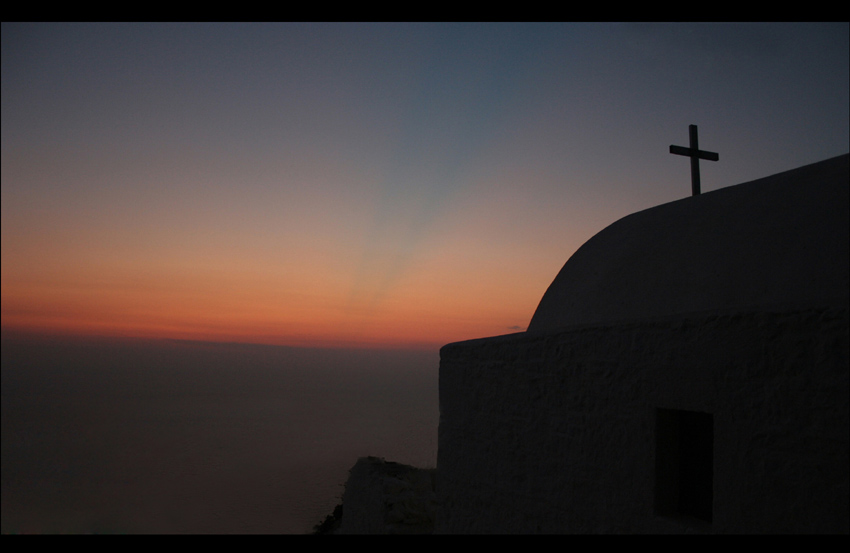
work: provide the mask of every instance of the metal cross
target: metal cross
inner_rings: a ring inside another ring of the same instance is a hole
[[[689,156],[691,160],[692,196],[700,195],[699,158],[714,161],[718,161],[719,157],[718,153],[699,150],[698,146],[697,125],[689,125],[689,141],[690,147],[686,147],[671,145],[669,150],[671,154]]]

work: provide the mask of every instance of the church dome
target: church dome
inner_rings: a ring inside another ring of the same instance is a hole
[[[697,312],[847,305],[850,287],[850,225],[848,221],[848,154],[779,174],[668,203],[626,216],[599,232],[578,249],[561,270],[543,296],[528,328],[528,333],[548,333],[579,325],[632,321]]]

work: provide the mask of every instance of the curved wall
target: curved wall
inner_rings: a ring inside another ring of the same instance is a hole
[[[848,213],[848,154],[776,175],[665,204],[624,217],[588,240],[566,263],[543,296],[527,330],[530,334],[549,333],[578,325],[639,320],[679,314],[713,311],[725,312],[758,307],[847,305],[850,282],[847,254],[850,244],[850,227]]]

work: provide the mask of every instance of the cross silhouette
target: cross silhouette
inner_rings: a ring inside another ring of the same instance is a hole
[[[686,147],[671,145],[669,150],[671,154],[689,156],[691,160],[692,196],[700,195],[699,158],[714,161],[718,161],[719,157],[718,153],[700,150],[698,146],[697,125],[689,125],[689,143],[690,147]]]

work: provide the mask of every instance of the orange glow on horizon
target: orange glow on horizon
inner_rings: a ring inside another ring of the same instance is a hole
[[[54,281],[26,282],[4,277],[2,300],[2,329],[48,334],[163,338],[318,347],[377,347],[423,349],[434,349],[451,342],[513,332],[527,324],[539,298],[504,294],[510,283],[496,281],[473,283],[475,275],[458,272],[452,286],[446,285],[447,280],[423,269],[379,298],[352,296],[348,288],[317,277],[312,284],[302,280],[286,287],[271,280],[218,277],[177,279],[172,271],[167,278],[126,278],[92,279],[65,275]]]
[[[297,243],[280,252],[249,234],[231,240],[238,248],[201,242],[184,244],[156,235],[155,247],[137,243],[127,247],[103,228],[92,242],[67,239],[58,233],[46,239],[4,233],[0,322],[4,330],[52,334],[180,339],[316,347],[342,347],[436,349],[447,343],[523,331],[542,295],[563,261],[552,247],[566,241],[535,241],[532,226],[517,230],[507,221],[487,223],[499,203],[492,195],[487,202],[458,203],[451,215],[462,211],[462,217],[448,218],[424,241],[410,246],[400,241],[387,244],[384,250],[371,250],[363,242],[368,233],[338,243],[316,232],[312,244]],[[406,256],[399,265],[394,255]]]
[[[518,330],[495,325],[484,317],[476,319],[450,318],[419,320],[413,323],[399,319],[386,318],[366,324],[335,321],[324,324],[317,323],[298,325],[290,322],[264,321],[241,324],[231,321],[194,321],[185,317],[180,322],[156,321],[123,321],[55,316],[51,317],[18,315],[3,317],[2,327],[4,332],[21,332],[29,334],[58,335],[92,337],[122,337],[254,343],[261,344],[307,347],[330,347],[436,349],[448,343],[482,337],[516,332]]]

